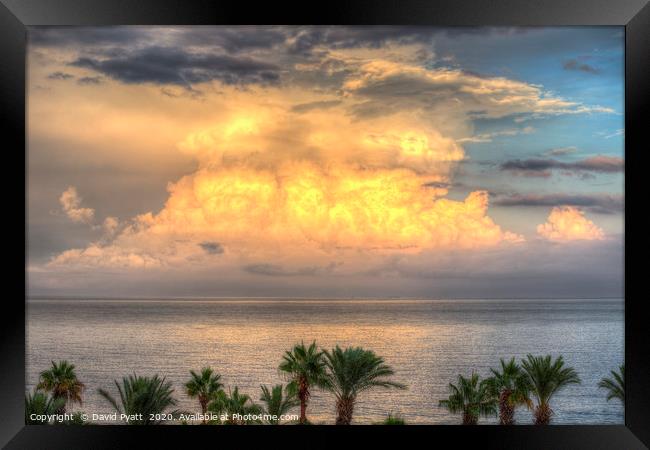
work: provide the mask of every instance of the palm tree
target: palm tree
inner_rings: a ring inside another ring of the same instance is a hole
[[[119,393],[119,403],[105,390],[99,388],[98,393],[111,404],[118,414],[127,414],[126,423],[132,425],[143,425],[158,424],[162,422],[156,415],[165,414],[177,414],[177,410],[167,411],[171,407],[177,404],[173,396],[174,390],[171,386],[171,382],[166,382],[164,377],[160,379],[157,374],[152,377],[144,377],[135,374],[123,377],[121,386],[117,380],[113,380]]]
[[[65,406],[65,399],[61,397],[54,397],[42,392],[36,390],[31,394],[26,394],[25,399],[25,424],[47,424],[49,421],[41,419],[44,416],[56,414]],[[40,416],[38,419],[34,415]]]
[[[75,372],[75,366],[64,360],[58,363],[52,362],[51,368],[40,373],[40,378],[36,389],[41,389],[47,392],[51,392],[54,398],[60,398],[64,399],[64,403],[57,412],[61,414],[65,413],[67,403],[77,403],[82,404],[82,395],[84,388],[84,384],[79,381]]]
[[[619,366],[619,372],[611,371],[612,378],[605,377],[599,382],[598,387],[608,390],[607,401],[615,398],[619,400],[624,404],[625,402],[625,364]]]
[[[525,372],[515,363],[515,359],[513,357],[508,361],[500,360],[501,370],[490,369],[493,375],[487,381],[487,383],[492,395],[498,397],[499,405],[499,416],[501,425],[511,425],[515,423],[514,417],[515,409],[518,405],[525,405],[530,408],[532,405],[529,394],[531,388],[529,379]]]
[[[275,417],[268,420],[269,424],[280,424],[280,417],[293,408],[299,405],[300,403],[296,396],[295,392],[288,388],[284,389],[285,392],[283,396],[283,385],[281,384],[276,385],[270,390],[264,385],[261,386],[262,393],[260,399],[266,405],[265,412],[267,414]]]
[[[218,422],[230,425],[243,425],[247,424],[260,423],[259,419],[245,416],[256,415],[262,414],[262,408],[254,403],[248,395],[239,393],[238,387],[235,387],[234,390],[226,394],[223,390],[219,391],[215,397],[208,406],[208,410],[221,416],[227,416],[226,420],[221,420]]]
[[[309,347],[305,347],[304,342],[302,342],[293,347],[291,351],[286,351],[282,361],[279,366],[279,370],[284,373],[285,377],[289,382],[289,389],[296,392],[300,403],[300,423],[304,425],[307,421],[306,410],[310,394],[310,388],[313,386],[322,386],[325,379],[325,364],[323,356],[323,352],[318,350],[315,341]]]
[[[198,374],[192,370],[190,370],[191,378],[185,385],[187,395],[191,398],[198,398],[202,413],[204,417],[202,423],[207,424],[205,417],[207,412],[207,408],[210,401],[215,398],[216,394],[220,391],[223,386],[220,382],[221,377],[219,374],[215,374],[211,368],[206,367],[201,370],[200,374]]]
[[[336,425],[349,425],[352,420],[353,412],[358,394],[373,387],[406,389],[405,385],[391,381],[387,378],[394,375],[393,369],[384,363],[383,359],[377,356],[371,351],[358,347],[349,347],[343,350],[338,345],[330,352],[324,352],[326,364],[328,371],[324,387],[335,395],[337,415]]]
[[[529,378],[531,385],[531,392],[538,402],[534,410],[535,424],[542,425],[546,425],[550,423],[553,412],[550,406],[550,401],[554,394],[570,384],[578,384],[581,382],[575,370],[571,367],[565,367],[562,356],[559,356],[556,360],[552,362],[551,355],[535,357],[529,354],[526,360],[522,360],[522,366]]]
[[[449,386],[450,394],[448,398],[440,401],[439,405],[446,408],[451,414],[462,413],[462,425],[477,425],[480,415],[485,417],[496,415],[497,407],[497,398],[493,395],[486,379],[481,382],[478,374],[472,373],[471,377],[466,378],[458,374],[457,386],[450,382]]]

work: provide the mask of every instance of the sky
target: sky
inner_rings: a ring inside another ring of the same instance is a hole
[[[327,297],[526,298],[622,297],[624,229],[624,29],[620,27],[504,28],[218,26],[139,27],[31,27],[28,34],[28,124],[27,263],[28,293],[33,296],[143,297]]]

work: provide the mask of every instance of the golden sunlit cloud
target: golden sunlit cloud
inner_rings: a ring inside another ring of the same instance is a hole
[[[453,69],[431,69],[417,64],[417,47],[406,47],[401,59],[398,45],[382,56],[377,49],[332,50],[325,59],[330,67],[346,69],[340,89],[328,90],[300,84],[241,88],[215,84],[203,86],[203,99],[169,97],[151,86],[135,87],[107,81],[91,106],[87,98],[72,89],[65,95],[77,95],[86,124],[101,119],[102,127],[88,126],[80,140],[126,143],[153,153],[157,146],[176,146],[181,154],[196,161],[196,170],[168,184],[169,195],[161,211],[141,214],[131,219],[108,217],[103,223],[104,236],[84,248],[71,249],[54,256],[49,266],[136,267],[143,268],[189,264],[247,264],[279,259],[339,270],[332,261],[345,254],[411,254],[442,249],[477,249],[524,241],[522,236],[500,228],[488,215],[488,192],[475,190],[459,201],[446,197],[457,164],[467,158],[461,143],[473,140],[472,120],[478,116],[493,118],[516,114],[564,114],[594,111],[585,106],[548,95],[538,86],[503,78],[482,77]],[[564,210],[550,214],[548,223],[540,226],[539,233],[550,239],[596,238],[598,229],[577,212],[570,219]],[[91,223],[95,211],[81,207],[77,192],[72,187],[61,196],[62,207],[72,220]],[[74,136],[70,128],[59,122],[55,125],[42,124],[44,136]],[[58,101],[34,102],[31,110],[57,118]],[[322,62],[293,67],[303,76],[310,71],[322,73]],[[65,123],[76,123],[74,111],[66,111]],[[153,104],[151,114],[139,110],[141,103]],[[534,128],[528,127],[507,133],[534,133]],[[128,152],[122,144],[116,152]],[[102,151],[113,156],[112,148]]]
[[[242,167],[211,169],[205,168],[170,185],[170,196],[163,210],[157,214],[142,214],[109,245],[102,246],[95,244],[84,250],[70,250],[58,255],[53,264],[74,264],[110,266],[150,267],[204,256],[198,242],[219,242],[229,254],[234,253],[248,257],[269,257],[278,252],[284,256],[302,257],[335,254],[345,251],[398,252],[418,252],[425,249],[446,248],[475,248],[520,241],[522,237],[503,230],[487,216],[488,194],[480,191],[472,192],[463,202],[435,197],[435,190],[425,187],[417,175],[405,169],[381,170],[362,170],[344,166],[331,166],[327,172],[310,162],[284,164],[271,172]]]
[[[583,212],[575,207],[567,206],[562,206],[553,208],[545,223],[538,225],[537,232],[543,237],[549,240],[558,241],[589,240],[604,240],[604,234],[603,230],[585,217]]]
[[[82,200],[75,187],[70,186],[60,196],[59,201],[64,212],[73,222],[90,224],[94,218],[95,209],[80,207]]]

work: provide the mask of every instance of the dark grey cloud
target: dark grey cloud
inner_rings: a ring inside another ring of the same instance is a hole
[[[93,77],[92,76],[88,76],[86,77],[82,77],[77,80],[78,83],[84,85],[96,85],[101,83],[102,82],[102,78],[97,76]]]
[[[133,84],[141,83],[168,84],[189,87],[193,84],[217,80],[229,85],[239,85],[251,83],[270,84],[279,82],[280,68],[273,64],[246,57],[240,57],[207,53],[191,53],[175,47],[149,47],[129,52],[125,52],[118,56],[105,58],[81,57],[69,64],[96,71],[121,82]]]
[[[76,273],[41,271],[29,272],[29,296],[49,296],[60,295],[122,297],[142,296],[147,297],[270,297],[301,298],[311,297],[332,298],[438,298],[442,299],[465,298],[582,298],[620,297],[623,293],[623,237],[619,235],[604,241],[587,241],[553,246],[544,241],[530,241],[525,245],[468,252],[436,252],[397,258],[387,258],[384,264],[370,265],[364,273],[346,275],[333,272],[320,277],[292,277],[289,282],[282,276],[256,276],[252,283],[250,273],[216,271],[210,266],[199,272],[191,270],[153,270],[136,273],[110,273],[96,270]]]
[[[293,28],[288,28],[290,35],[287,42],[289,52],[298,53],[310,53],[316,46],[326,46],[330,48],[349,48],[364,47],[377,48],[391,42],[403,44],[414,43],[430,43],[437,36],[443,35],[452,37],[470,34],[475,35],[490,35],[494,34],[507,35],[527,33],[526,29],[509,27],[451,27],[443,28],[427,26],[380,26],[316,26]]]
[[[572,297],[601,297],[622,295],[624,242],[619,234],[606,241],[573,242],[569,245],[550,245],[542,241],[530,242],[526,245],[504,248],[477,250],[468,255],[457,252],[437,252],[434,259],[424,254],[416,258],[390,257],[383,263],[370,268],[365,274],[378,286],[383,281],[392,281],[393,285],[426,286],[437,293],[433,297],[440,297],[440,292],[454,292],[453,296],[461,296],[483,298],[523,298],[527,297],[560,298],[564,295]]]
[[[294,112],[298,112],[300,113],[310,111],[316,109],[325,109],[334,107],[340,105],[342,102],[339,100],[329,100],[327,101],[317,101],[305,103],[295,105],[290,109]]]
[[[203,242],[199,243],[199,246],[207,253],[213,255],[222,254],[224,253],[224,249],[222,245],[218,242],[210,241],[205,241],[207,242]]]
[[[252,50],[265,49],[269,49],[285,43],[289,34],[286,27],[266,26],[252,26],[222,27],[218,26],[216,27],[178,27],[174,28],[175,32],[174,39],[179,45],[183,45],[207,47],[217,47],[224,50],[229,53],[235,53]]]
[[[560,170],[565,174],[576,174],[593,172],[600,173],[618,173],[624,171],[624,159],[617,157],[600,155],[573,162],[563,162],[553,159],[534,158],[522,160],[520,159],[510,160],[501,164],[500,169],[506,171],[519,175],[537,177],[546,177],[550,176],[553,170]]]
[[[365,46],[373,48],[379,47],[389,42],[395,42],[406,43],[431,41],[438,29],[431,27],[407,26],[357,26],[353,27],[339,26],[317,26],[313,27],[302,27],[295,29],[290,29],[292,33],[289,43],[289,51],[296,53],[307,53],[317,46],[324,45],[330,48],[352,48]]]
[[[468,35],[504,35],[523,34],[529,31],[525,28],[501,27],[452,27],[444,28],[424,26],[378,26],[175,26],[109,26],[87,27],[51,26],[30,26],[28,36],[31,45],[50,47],[82,46],[89,47],[105,47],[131,45],[140,46],[149,44],[153,41],[170,37],[180,45],[189,46],[218,47],[230,52],[237,52],[254,49],[265,49],[284,44],[289,52],[309,52],[318,45],[326,45],[333,48],[351,48],[364,46],[379,47],[389,42],[409,43],[414,42],[429,42],[436,36],[443,35],[453,37]]]
[[[54,47],[83,46],[87,47],[102,46],[113,46],[133,44],[145,39],[149,36],[151,29],[147,27],[136,27],[128,26],[106,27],[102,26],[98,27],[40,26],[28,27],[28,44],[41,47]]]
[[[492,203],[496,205],[510,207],[524,206],[525,207],[552,207],[564,205],[574,206],[583,208],[593,213],[606,214],[615,214],[623,212],[624,204],[624,199],[622,195],[590,194],[571,194],[557,193],[540,195],[536,194],[514,194],[503,196],[498,196]]]
[[[436,29],[428,27],[392,26],[364,26],[360,27],[326,26],[305,27],[291,26],[193,26],[167,27],[144,27],[117,26],[113,27],[31,27],[29,31],[29,41],[31,45],[42,47],[80,47],[107,50],[117,47],[145,47],[154,42],[163,42],[169,37],[177,46],[220,49],[228,53],[236,53],[253,50],[262,50],[280,46],[289,54],[311,54],[315,46],[326,45],[331,48],[348,48],[364,46],[378,47],[389,41],[410,42],[419,42],[432,39]]]
[[[65,80],[74,78],[74,75],[67,73],[58,71],[56,72],[50,73],[47,77],[48,79],[55,80]]]
[[[599,70],[592,66],[588,64],[579,62],[575,59],[570,59],[563,62],[563,68],[566,70],[580,71],[593,74],[598,74]]]
[[[402,100],[411,99],[432,104],[440,100],[445,100],[452,96],[457,96],[471,98],[471,94],[461,91],[462,86],[458,80],[451,80],[447,82],[441,81],[434,83],[426,79],[408,74],[397,74],[368,84],[356,90],[355,93],[371,98],[392,99],[397,99]],[[474,116],[480,115],[481,111],[471,111]]]
[[[259,264],[244,265],[243,270],[249,273],[257,275],[272,276],[310,276],[321,275],[331,273],[334,268],[339,264],[335,263],[332,263],[326,266],[312,266],[293,268],[290,269],[276,264],[261,263]]]
[[[518,36],[528,34],[531,30],[531,28],[525,27],[516,27],[502,26],[498,27],[492,26],[474,26],[464,27],[461,26],[457,27],[446,27],[437,29],[439,33],[443,33],[447,36],[456,37],[468,35],[481,36],[499,35],[500,36]]]
[[[419,109],[426,110],[438,108],[445,105],[453,107],[461,103],[467,110],[468,116],[474,119],[479,119],[489,116],[490,112],[486,107],[485,98],[467,88],[468,71],[463,71],[461,76],[445,79],[431,80],[417,74],[407,73],[397,73],[371,80],[354,90],[355,95],[366,99],[354,105],[351,109],[353,115],[360,118],[370,118],[393,114],[397,111]],[[485,77],[479,74],[472,74],[472,76]],[[514,116],[511,112],[503,115]]]
[[[464,28],[452,29],[416,26],[312,26],[308,27],[288,26],[209,26],[141,27],[118,26],[114,27],[34,27],[29,30],[30,45],[72,50],[78,53],[72,65],[88,68],[125,83],[138,83],[149,82],[164,85],[170,84],[190,87],[194,84],[214,80],[233,85],[254,83],[265,84],[277,83],[280,77],[280,68],[307,61],[320,66],[320,70],[299,70],[287,75],[290,82],[338,88],[350,71],[349,67],[329,67],[338,63],[319,47],[334,49],[363,47],[378,48],[389,43],[423,43],[422,60],[427,60],[432,55],[426,48],[436,36],[447,35],[510,33],[518,32],[511,28]],[[381,98],[381,93],[377,94],[379,105],[384,104],[389,107],[381,109],[375,101],[359,107],[359,114],[378,115],[393,107],[395,103],[404,102],[403,94],[398,92],[392,99]],[[429,96],[428,101],[432,103],[436,99]],[[268,59],[272,48],[273,60]]]
[[[437,182],[433,181],[435,182],[429,182],[422,185],[425,187],[437,188],[442,189],[448,189],[452,186],[451,185],[450,183],[441,182]]]
[[[230,52],[236,52],[254,49],[267,49],[285,42],[289,34],[287,27],[267,26],[239,26],[233,27],[211,26],[188,26],[172,27],[168,26],[154,27],[128,26],[74,27],[57,26],[49,27],[29,27],[28,37],[30,45],[41,47],[79,47],[108,50],[112,48],[128,46],[143,47],[149,46],[152,42],[163,41],[167,38],[171,38],[175,44],[185,47],[192,46],[218,48]]]
[[[291,71],[289,75],[292,85],[296,85],[314,87],[320,92],[338,92],[348,77],[355,73],[356,69],[347,63],[339,59],[323,54],[318,56],[289,56],[289,60],[293,63],[300,63],[307,62],[309,66],[304,66],[299,69]]]

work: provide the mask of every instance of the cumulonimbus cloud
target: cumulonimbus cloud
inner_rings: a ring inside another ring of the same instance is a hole
[[[360,124],[331,109],[303,113],[297,118],[289,105],[285,111],[257,109],[251,105],[254,115],[235,114],[215,127],[191,134],[179,145],[182,151],[192,154],[199,162],[199,170],[169,185],[169,197],[161,212],[139,215],[107,245],[92,245],[89,249],[64,252],[53,260],[54,265],[67,264],[149,267],[200,258],[208,252],[199,243],[218,242],[232,253],[251,259],[256,254],[321,254],[344,251],[415,252],[428,248],[474,248],[521,241],[521,236],[503,230],[487,215],[488,197],[486,192],[474,191],[463,202],[444,198],[453,164],[464,157],[461,146],[420,123],[397,119]],[[292,136],[291,147],[278,136]]]
[[[384,254],[411,254],[426,251],[487,248],[523,241],[523,237],[503,229],[488,216],[489,195],[484,190],[473,190],[461,201],[446,197],[455,166],[466,157],[459,137],[470,129],[469,123],[476,117],[497,118],[520,114],[576,114],[597,110],[545,94],[540,87],[501,77],[484,77],[454,69],[430,69],[413,62],[418,49],[409,48],[409,58],[379,58],[380,49],[357,49],[337,49],[327,55],[342,67],[343,84],[325,92],[306,85],[259,87],[239,91],[226,79],[216,78],[225,94],[221,99],[224,111],[214,123],[198,127],[178,143],[179,149],[197,160],[196,171],[168,184],[169,195],[161,211],[144,213],[111,227],[114,235],[83,248],[64,251],[51,260],[52,266],[156,267],[209,261],[213,264],[236,264],[240,267],[256,267],[278,255],[290,260],[286,267],[326,267],[332,256]],[[181,60],[190,64],[187,74],[173,80],[194,82],[209,81],[201,71],[214,69],[212,61],[186,56]],[[116,70],[115,59],[111,64],[84,60],[82,66],[107,73]],[[321,69],[304,64],[297,72]],[[244,65],[246,70],[268,69]]]
[[[278,168],[277,172],[263,171],[248,168],[202,169],[170,186],[170,196],[163,211],[141,215],[109,244],[104,246],[95,244],[84,250],[70,250],[57,256],[51,264],[150,267],[176,262],[184,263],[205,253],[206,245],[187,245],[184,241],[218,242],[245,258],[268,257],[280,251],[284,256],[329,255],[345,252],[416,252],[429,248],[478,248],[523,240],[520,236],[501,229],[487,214],[488,193],[478,191],[471,194],[462,202],[434,196],[431,188],[425,187],[414,173],[406,170],[381,170],[363,171],[345,166],[333,167],[327,175],[311,163],[292,164]]]

